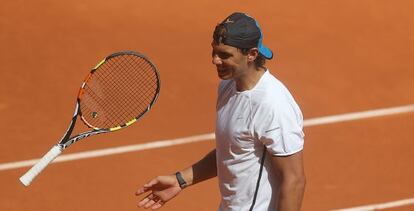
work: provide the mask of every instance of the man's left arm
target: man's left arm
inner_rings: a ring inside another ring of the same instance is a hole
[[[278,202],[278,211],[300,211],[305,188],[306,181],[303,164],[303,150],[294,154],[287,156],[272,156],[272,165],[276,175],[278,176],[279,185],[280,190]]]

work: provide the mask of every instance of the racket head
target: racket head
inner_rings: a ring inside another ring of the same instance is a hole
[[[160,90],[160,77],[156,67],[149,58],[140,53],[132,51],[122,51],[110,55],[105,58],[92,69],[83,82],[79,91],[77,100],[79,107],[79,114],[82,120],[87,126],[96,130],[105,130],[114,131],[129,126],[135,122],[151,109],[158,98]]]

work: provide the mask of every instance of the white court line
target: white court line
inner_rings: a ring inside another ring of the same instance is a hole
[[[136,151],[167,147],[172,146],[197,142],[212,140],[216,137],[213,133],[199,135],[181,138],[166,140],[155,141],[142,144],[129,145],[125,146],[96,150],[87,151],[78,153],[74,153],[60,156],[52,162],[62,162],[90,158],[99,157]],[[343,114],[309,119],[304,121],[304,126],[308,127],[310,126],[323,125],[341,122],[363,119],[382,116],[399,114],[411,112],[414,112],[414,104],[411,105],[373,110]],[[32,159],[28,160],[5,163],[0,164],[0,171],[32,166],[40,159]]]
[[[168,140],[163,140],[141,144],[129,145],[125,146],[108,148],[106,149],[94,150],[77,153],[73,153],[65,155],[61,155],[54,160],[53,163],[58,162],[62,162],[75,160],[105,156],[124,153],[136,151],[148,150],[149,149],[161,148],[178,145],[204,141],[211,140],[215,138],[214,132],[209,134],[205,134],[187,137]],[[39,159],[33,159],[29,160],[0,164],[0,171],[5,170],[18,168],[32,166],[37,163]]]
[[[324,117],[310,119],[304,121],[304,125],[306,126],[323,125],[333,123],[349,121],[369,118],[376,117],[391,115],[404,113],[413,112],[414,110],[414,104],[409,105],[397,107],[396,107],[380,109],[358,112],[344,114],[328,116]]]
[[[369,211],[385,209],[396,207],[405,206],[414,204],[414,198],[410,198],[412,199],[406,199],[395,201],[379,204],[368,205],[364,206],[348,208],[333,210],[331,211]]]
[[[141,144],[132,145],[110,148],[99,150],[95,150],[77,153],[62,155],[52,162],[60,162],[83,159],[110,155],[143,150],[166,147],[204,141],[213,140],[215,137],[214,133],[205,134],[175,139],[158,141]],[[335,123],[369,118],[382,116],[399,114],[411,112],[414,112],[414,104],[410,105],[381,109],[337,115],[309,119],[304,121],[304,126],[308,127],[311,126],[322,125]],[[379,204],[369,205],[365,206],[342,209],[335,211],[366,211],[383,209],[414,204],[414,198],[408,199]],[[31,166],[37,163],[38,159],[29,160],[0,164],[0,171],[5,170]]]

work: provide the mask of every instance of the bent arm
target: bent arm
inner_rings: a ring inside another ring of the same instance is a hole
[[[142,186],[138,188],[136,194],[137,196],[145,193],[149,193],[144,198],[139,201],[138,206],[145,208],[158,209],[162,207],[167,202],[179,194],[182,190],[176,178],[176,175],[169,175],[165,176],[159,176],[151,180]],[[187,186],[195,184],[211,178],[217,176],[216,159],[216,150],[212,150],[212,151],[199,161],[188,168],[180,171],[184,179],[187,184]]]
[[[279,180],[280,190],[278,204],[278,210],[283,211],[300,211],[305,188],[306,181],[303,164],[303,151],[287,156],[272,156],[272,165]]]
[[[215,149],[210,152],[204,157],[196,163],[189,167],[181,171],[180,171],[183,176],[183,177],[187,184],[187,186],[193,185],[217,176],[216,155],[216,151]]]

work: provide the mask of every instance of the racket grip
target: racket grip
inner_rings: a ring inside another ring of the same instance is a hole
[[[21,183],[26,186],[29,186],[30,184],[37,175],[51,162],[60,154],[62,153],[63,149],[60,145],[54,145],[49,151],[49,152],[44,155],[33,167],[22,176],[20,178]]]

